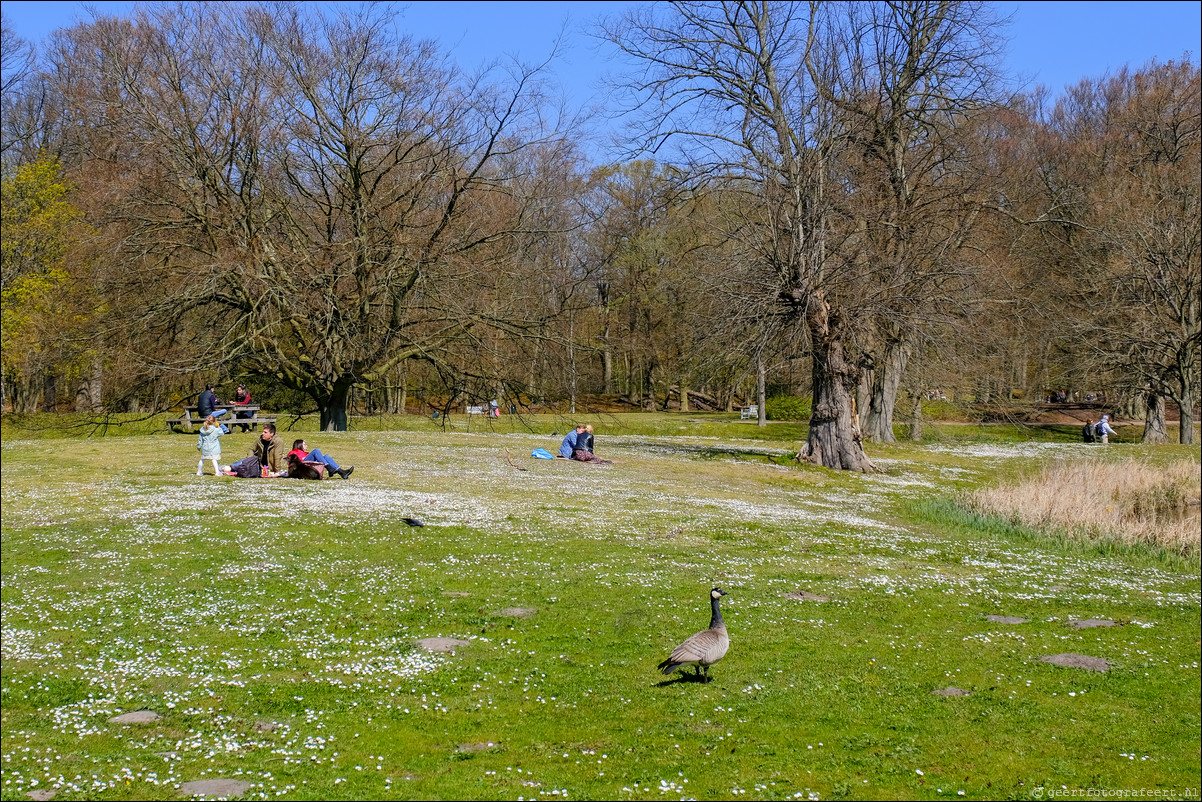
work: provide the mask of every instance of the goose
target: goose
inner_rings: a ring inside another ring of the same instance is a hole
[[[710,593],[712,615],[709,628],[696,633],[675,648],[668,658],[657,666],[665,675],[670,674],[684,666],[693,665],[695,669],[695,676],[701,677],[703,669],[705,681],[708,682],[708,668],[723,658],[729,648],[729,638],[719,607],[720,598],[728,594],[719,587],[714,587]]]

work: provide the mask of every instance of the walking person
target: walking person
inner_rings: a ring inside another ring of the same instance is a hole
[[[205,419],[198,436],[197,447],[201,454],[196,473],[200,476],[204,475],[204,460],[211,460],[215,476],[223,475],[218,464],[221,454],[220,438],[227,432],[217,422],[213,415],[209,415]]]
[[[1092,444],[1096,442],[1096,438],[1095,425],[1091,418],[1087,418],[1085,424],[1082,429],[1082,438],[1084,443]]]
[[[1103,415],[1101,419],[1096,426],[1096,432],[1100,437],[1100,441],[1103,445],[1107,445],[1109,435],[1117,435],[1116,431],[1109,426],[1109,415]]]

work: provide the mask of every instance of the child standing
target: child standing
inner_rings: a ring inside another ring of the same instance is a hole
[[[218,425],[215,416],[211,415],[205,418],[198,437],[197,447],[201,454],[201,458],[196,472],[198,476],[204,475],[204,460],[212,460],[214,475],[221,475],[219,464],[221,449],[219,438],[227,432],[223,427]]]

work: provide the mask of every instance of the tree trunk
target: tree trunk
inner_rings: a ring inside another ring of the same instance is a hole
[[[909,439],[916,442],[920,441],[922,437],[922,427],[923,423],[922,414],[922,393],[915,388],[911,391],[913,404],[909,429]]]
[[[766,371],[762,355],[757,354],[756,369],[757,424],[760,427],[766,427]]]
[[[1165,397],[1154,390],[1149,390],[1146,395],[1145,425],[1141,439],[1141,443],[1148,444],[1161,444],[1169,442],[1165,421]]]
[[[51,371],[46,371],[43,377],[43,387],[42,412],[55,412],[57,408],[57,376]]]
[[[904,341],[891,338],[886,343],[883,358],[877,361],[873,373],[872,392],[870,404],[865,420],[865,434],[874,442],[897,442],[892,429],[898,387],[909,356],[909,347]]]
[[[103,373],[103,366],[101,360],[98,358],[93,361],[93,368],[88,383],[88,393],[90,404],[89,412],[98,413],[102,411],[103,407],[102,385]]]
[[[690,412],[689,399],[688,395],[689,391],[686,382],[682,380],[680,383],[679,392],[680,403],[679,404],[679,411],[683,413]]]
[[[798,453],[798,458],[830,468],[871,472],[875,469],[863,449],[861,433],[852,421],[852,399],[849,389],[856,385],[856,371],[846,360],[838,320],[831,320],[830,308],[819,292],[809,298],[807,320],[813,351],[812,413],[807,441]]]
[[[1180,422],[1179,443],[1183,445],[1192,445],[1194,442],[1193,421],[1194,423],[1193,408],[1193,397],[1192,393],[1183,393],[1181,397],[1177,399],[1180,410],[1179,418]]]
[[[328,432],[347,431],[349,419],[348,409],[350,400],[351,384],[347,383],[336,383],[329,394],[323,398],[317,398],[320,415],[320,430]]]

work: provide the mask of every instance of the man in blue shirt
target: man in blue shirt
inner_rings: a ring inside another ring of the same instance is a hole
[[[568,459],[572,459],[574,452],[578,446],[579,439],[586,429],[585,425],[581,424],[577,426],[565,436],[558,453],[559,457]]]

